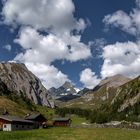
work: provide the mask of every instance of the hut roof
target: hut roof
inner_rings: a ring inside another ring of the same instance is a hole
[[[25,117],[26,120],[34,120],[38,118],[40,116],[44,119],[46,119],[42,114],[38,113],[36,114],[32,114],[28,116]]]
[[[35,119],[42,114],[38,113],[36,114],[32,114],[28,116],[25,117],[25,119]]]
[[[20,118],[16,116],[4,115],[0,115],[0,118],[11,122],[17,122],[30,123],[34,123],[31,121]]]

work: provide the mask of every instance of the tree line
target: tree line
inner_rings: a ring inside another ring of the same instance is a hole
[[[61,108],[57,108],[55,113],[62,117],[64,117],[69,114],[69,115],[74,114],[80,117],[83,117],[90,121],[92,123],[105,123],[111,121],[120,121],[124,120],[134,122],[140,122],[140,102],[135,104],[132,108],[132,106],[130,106],[123,111],[122,112],[118,112],[117,110],[119,105],[121,101],[117,101],[116,103],[111,106],[109,106],[105,104],[101,105],[100,108],[92,110],[90,109],[73,108],[65,108],[67,107]]]
[[[84,109],[76,108],[57,108],[56,110],[56,114],[57,114],[62,117],[64,117],[68,114],[74,114],[80,117],[83,117],[90,121],[92,123],[96,122],[97,123],[104,123],[109,121],[108,113],[104,113],[100,112],[100,113],[95,110]]]

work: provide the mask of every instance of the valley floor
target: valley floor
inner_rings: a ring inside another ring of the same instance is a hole
[[[24,131],[6,132],[0,132],[0,140],[140,140],[140,131],[136,130],[119,129],[103,128],[69,128],[59,127],[57,128],[39,129],[40,130]]]

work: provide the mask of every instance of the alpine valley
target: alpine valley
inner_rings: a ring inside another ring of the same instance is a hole
[[[139,121],[140,119],[140,76],[134,79],[131,79],[119,74],[114,76],[105,78],[93,89],[89,89],[85,88],[81,90],[81,91],[69,82],[66,81],[63,85],[58,88],[53,87],[47,90],[42,84],[40,80],[30,71],[27,68],[24,64],[14,63],[0,63],[0,113],[2,114],[5,109],[11,114],[15,114],[24,115],[30,111],[36,111],[35,106],[45,106],[49,108],[55,108],[56,106],[61,109],[66,108],[77,108],[99,112],[106,115],[108,119],[109,118],[117,120],[118,119],[126,119],[130,120]]]

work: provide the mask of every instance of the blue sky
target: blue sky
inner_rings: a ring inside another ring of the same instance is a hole
[[[1,14],[0,37],[0,61],[15,61],[23,63],[36,75],[40,78],[46,87],[49,88],[52,86],[58,87],[66,81],[71,81],[78,87],[85,87],[92,88],[98,84],[100,80],[108,76],[112,76],[119,73],[129,77],[137,77],[140,73],[140,48],[139,42],[140,24],[139,20],[140,12],[140,1],[129,0],[125,1],[119,0],[114,1],[110,0],[85,0],[87,1],[80,0],[76,1],[68,0],[38,0],[35,2],[32,0],[24,0],[24,2],[19,0],[2,0],[0,4]]]

